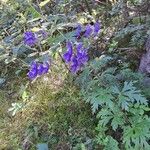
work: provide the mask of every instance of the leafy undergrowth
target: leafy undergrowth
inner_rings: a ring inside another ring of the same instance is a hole
[[[29,84],[28,88],[24,88],[24,90],[20,91],[15,86],[16,94],[14,97],[15,101],[14,102],[19,105],[18,108],[15,112],[15,109],[11,109],[11,104],[13,100],[7,96],[6,97],[4,91],[1,92],[0,96],[2,100],[0,107],[0,119],[1,117],[0,126],[1,131],[0,134],[1,141],[0,144],[0,149],[9,149],[13,150],[20,149],[36,149],[36,145],[39,143],[48,143],[49,148],[56,149],[64,149],[66,150],[72,148],[76,149],[76,147],[80,148],[83,143],[88,147],[89,145],[92,146],[94,131],[96,125],[96,121],[92,115],[91,110],[89,105],[84,103],[79,94],[79,90],[69,82],[63,79],[63,75],[59,74],[50,73],[49,75],[42,77],[34,82]],[[12,111],[6,111],[10,109]],[[11,114],[14,113],[14,116]],[[19,107],[21,105],[22,107]]]

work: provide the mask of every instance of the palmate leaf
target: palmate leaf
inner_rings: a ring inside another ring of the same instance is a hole
[[[114,107],[113,111],[112,109],[113,113],[113,118],[111,122],[112,129],[115,130],[119,127],[118,126],[122,127],[124,125],[125,121],[124,113],[122,112],[120,108],[116,106],[117,107]]]
[[[137,149],[141,150],[140,149],[144,150],[148,150],[150,149],[150,145],[149,145],[148,141],[150,138],[150,120],[149,118],[145,116],[144,118],[140,117],[135,120],[134,118],[134,121],[131,126],[127,126],[124,128],[123,137],[123,142],[125,145],[126,149],[132,149],[139,150]]]
[[[119,150],[118,144],[119,144],[115,139],[110,136],[108,136],[106,137],[108,142],[107,141],[107,146],[106,144],[104,150]]]
[[[98,118],[100,118],[99,123],[100,125],[104,127],[105,126],[106,126],[109,121],[113,118],[113,115],[110,109],[106,108],[102,108],[97,115]]]
[[[134,88],[133,82],[124,82],[124,85],[121,91],[118,87],[113,87],[112,90],[113,93],[119,95],[117,96],[118,98],[118,103],[122,108],[123,109],[128,110],[130,105],[136,102],[138,104],[142,104],[147,105],[147,101],[145,97],[142,95],[140,90],[136,90],[138,89],[135,87]]]
[[[128,111],[128,109],[130,105],[129,101],[130,103],[130,99],[127,97],[123,95],[119,95],[118,98],[119,99],[118,104],[122,107],[120,108],[124,109]]]
[[[113,130],[116,130],[120,124],[120,126],[123,126],[125,122],[125,121],[123,112],[118,108],[120,107],[114,106],[115,107],[111,110],[110,108],[106,107],[101,109],[97,116],[98,117],[100,118],[99,124],[103,126],[106,126],[108,122],[110,122]]]
[[[95,112],[98,108],[98,107],[104,105],[105,103],[105,105],[110,107],[111,108],[113,107],[113,103],[112,100],[114,97],[110,94],[111,92],[110,93],[109,89],[100,88],[98,87],[94,87],[90,93],[89,91],[86,95],[86,99],[87,97],[86,101],[91,103],[92,107],[92,110],[94,114]]]
[[[96,142],[101,145],[105,146],[104,149],[105,150],[119,150],[118,144],[119,144],[114,138],[108,135],[109,136],[106,136],[106,132],[108,129],[106,126],[102,127],[99,123],[96,129],[98,132],[99,130],[99,133],[96,137]]]
[[[141,95],[141,91],[136,89],[136,87],[134,87],[133,82],[128,82],[130,83],[125,82],[124,85],[124,86],[121,92],[124,93],[122,94],[126,96],[132,101],[130,102],[135,102],[135,101],[139,104],[143,104],[147,105],[147,102],[146,97],[145,99],[143,95]]]

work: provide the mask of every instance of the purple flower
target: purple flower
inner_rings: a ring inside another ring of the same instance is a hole
[[[73,55],[73,50],[72,43],[71,42],[67,42],[66,48],[67,46],[67,51],[68,52],[64,53],[63,58],[67,63],[71,61],[72,53]]]
[[[84,51],[78,53],[77,58],[79,65],[81,65],[81,66],[85,64],[88,60],[88,55],[86,50],[82,50]]]
[[[77,52],[77,53],[80,52],[83,47],[83,45],[84,44],[80,43],[76,46]]]
[[[63,59],[68,63],[69,63],[71,72],[74,74],[78,72],[83,65],[88,61],[88,58],[87,49],[84,48],[82,43],[81,42],[76,45],[76,52],[77,53],[73,54],[73,47],[71,42],[67,42],[67,49],[68,51],[63,55]]]
[[[42,76],[44,72],[43,71],[44,69],[43,64],[39,64],[37,70],[37,74],[41,76],[41,74]]]
[[[44,74],[48,73],[49,68],[50,66],[48,62],[46,62],[42,64],[43,63],[38,63],[34,61],[34,62],[31,63],[29,72],[27,74],[29,78],[29,79],[33,80],[34,79],[39,75],[40,76]]]
[[[88,60],[88,58],[87,49],[83,48],[83,47],[82,43],[79,43],[76,48],[77,50],[77,58],[78,62],[81,66],[85,64]]]
[[[37,69],[38,65],[37,66],[37,62],[33,61],[30,66],[31,66],[32,69]]]
[[[43,63],[43,71],[44,75],[46,72],[47,74],[50,67],[50,64],[48,62],[44,62],[46,63]]]
[[[38,66],[37,70],[38,72],[36,73],[40,76],[44,74],[48,73],[48,71],[50,67],[49,63],[47,62],[42,63],[44,64],[40,63]]]
[[[94,35],[96,36],[98,33],[100,29],[100,23],[97,21],[94,25]]]
[[[91,34],[92,33],[92,29],[91,25],[87,24],[89,25],[86,25],[86,27],[85,31],[84,36],[88,38]]]
[[[37,74],[37,70],[36,69],[32,69],[28,72],[27,76],[28,74],[29,79],[33,80],[34,79],[36,78]]]
[[[76,31],[76,32],[75,36],[78,37],[79,37],[82,31],[82,28],[80,24],[78,24]]]
[[[24,38],[23,39],[25,44],[30,46],[34,46],[37,41],[37,39],[34,33],[30,31],[28,31],[24,33]]]
[[[84,44],[80,43],[76,46],[77,53],[76,51],[76,56],[75,54],[71,61],[71,65],[70,69],[71,67],[71,72],[73,73],[77,73],[80,69],[88,60],[87,48],[86,50],[85,48],[84,50],[83,45]]]
[[[38,67],[36,62],[34,61],[33,61],[30,66],[30,70],[27,74],[30,80],[31,78],[31,80],[35,79],[38,73],[37,67]]]
[[[72,59],[71,70],[72,73],[77,73],[77,72],[79,68],[78,61],[76,56],[75,55]]]

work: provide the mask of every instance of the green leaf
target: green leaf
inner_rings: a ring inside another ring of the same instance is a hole
[[[115,86],[112,88],[112,92],[116,95],[118,95],[118,103],[122,108],[123,109],[127,110],[127,112],[131,104],[134,104],[136,102],[138,105],[141,104],[147,105],[147,101],[145,97],[142,94],[141,96],[141,91],[136,89],[136,87],[134,87],[133,82],[124,82],[124,86],[123,86],[122,90],[119,90],[119,88]]]
[[[99,124],[103,126],[103,127],[105,126],[110,122],[113,129],[114,130],[116,130],[120,124],[120,126],[123,126],[125,122],[124,118],[124,114],[123,113],[119,108],[120,107],[114,106],[113,109],[111,109],[108,107],[102,108],[99,112],[97,116],[100,120],[99,119]]]
[[[98,118],[100,118],[99,123],[100,125],[105,126],[106,126],[109,121],[113,118],[113,115],[110,109],[106,108],[102,108],[97,115]]]
[[[150,148],[150,144],[149,146],[148,141],[150,138],[150,125],[149,127],[150,122],[150,118],[146,117],[142,118],[144,117],[136,117],[136,119],[133,118],[132,124],[133,125],[124,127],[123,136],[123,142],[125,145],[126,149],[138,149],[149,150]]]
[[[110,136],[107,136],[107,140],[108,140],[107,144],[104,149],[105,150],[119,150],[118,143],[117,141]]]
[[[74,32],[74,31],[66,33],[58,35],[54,36],[56,37],[52,36],[47,39],[48,44],[52,46],[55,45],[55,46],[58,45],[63,42],[67,40],[75,41]]]
[[[33,18],[35,19],[36,18],[40,18],[41,16],[41,14],[32,6],[31,6],[27,8],[27,11],[31,13]]]
[[[86,101],[91,103],[92,105],[92,110],[94,114],[95,112],[98,108],[98,106],[101,106],[105,104],[111,108],[113,107],[113,104],[112,99],[114,98],[110,93],[109,89],[100,88],[98,87],[94,87],[91,92],[86,93],[85,97],[87,97]]]

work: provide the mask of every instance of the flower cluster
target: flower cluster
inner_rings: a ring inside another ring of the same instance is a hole
[[[37,38],[35,34],[36,33],[30,32],[32,31],[28,31],[24,33],[24,39],[23,37],[24,43],[25,44],[31,46],[35,45],[36,41],[37,43]]]
[[[74,45],[72,42],[68,41],[66,44],[67,51],[64,53],[63,58],[65,61],[70,67],[71,72],[76,74],[87,62],[89,58],[88,55],[88,49],[83,46],[82,42],[77,42],[74,47]],[[88,38],[92,36],[97,36],[100,30],[100,24],[98,21],[93,25],[89,25],[91,24],[86,25],[85,29],[82,29],[82,26],[79,24],[77,27],[75,35],[77,38],[83,35],[81,34],[84,33],[83,36],[83,37]],[[49,69],[50,66],[48,62],[42,63],[38,63],[34,61],[34,62],[31,63],[30,69],[27,75],[32,80],[36,78],[38,76],[40,76],[47,73]],[[30,31],[25,32],[24,35],[24,42],[26,45],[33,46],[39,41],[39,35],[43,38],[47,37],[47,33],[43,30],[39,30],[38,32],[34,33]]]
[[[73,45],[69,40],[66,45],[67,51],[64,53],[63,58],[65,61],[70,67],[70,69],[72,73],[76,73],[80,70],[83,65],[85,65],[88,60],[88,54],[87,50],[89,49],[83,47],[83,44],[81,42],[75,45],[77,46],[73,49]],[[87,26],[86,24],[85,30],[83,35],[85,38],[89,38],[91,36],[97,36],[100,30],[100,23],[97,21],[93,26],[89,24]],[[75,35],[77,38],[81,36],[83,29],[82,31],[82,26],[79,24],[78,24]]]
[[[94,25],[87,24],[85,28],[83,36],[87,38],[88,38],[93,35],[93,36],[97,36],[100,30],[100,24],[97,20],[97,23],[96,21]],[[76,34],[75,35],[77,38],[80,37],[83,30],[82,31],[82,27],[79,23],[76,30]]]
[[[33,61],[30,66],[30,69],[27,75],[28,75],[29,79],[33,80],[34,79],[38,76],[40,76],[44,74],[48,73],[49,67],[50,69],[50,64],[47,62],[42,63],[38,63],[34,61]]]
[[[70,69],[72,73],[77,73],[81,68],[88,60],[88,56],[87,49],[84,48],[82,43],[78,43],[76,46],[76,51],[74,54],[73,50],[73,46],[71,42],[69,40],[66,45],[67,49],[66,53],[64,53],[63,58],[64,59],[66,63],[70,65]]]
[[[46,38],[47,36],[47,35],[46,31],[42,30],[39,30],[39,31],[35,33],[30,31],[25,32],[24,34],[23,41],[24,39],[24,44],[28,45],[29,46],[33,46],[37,43],[39,39],[38,40],[38,36],[42,36],[42,38]]]

